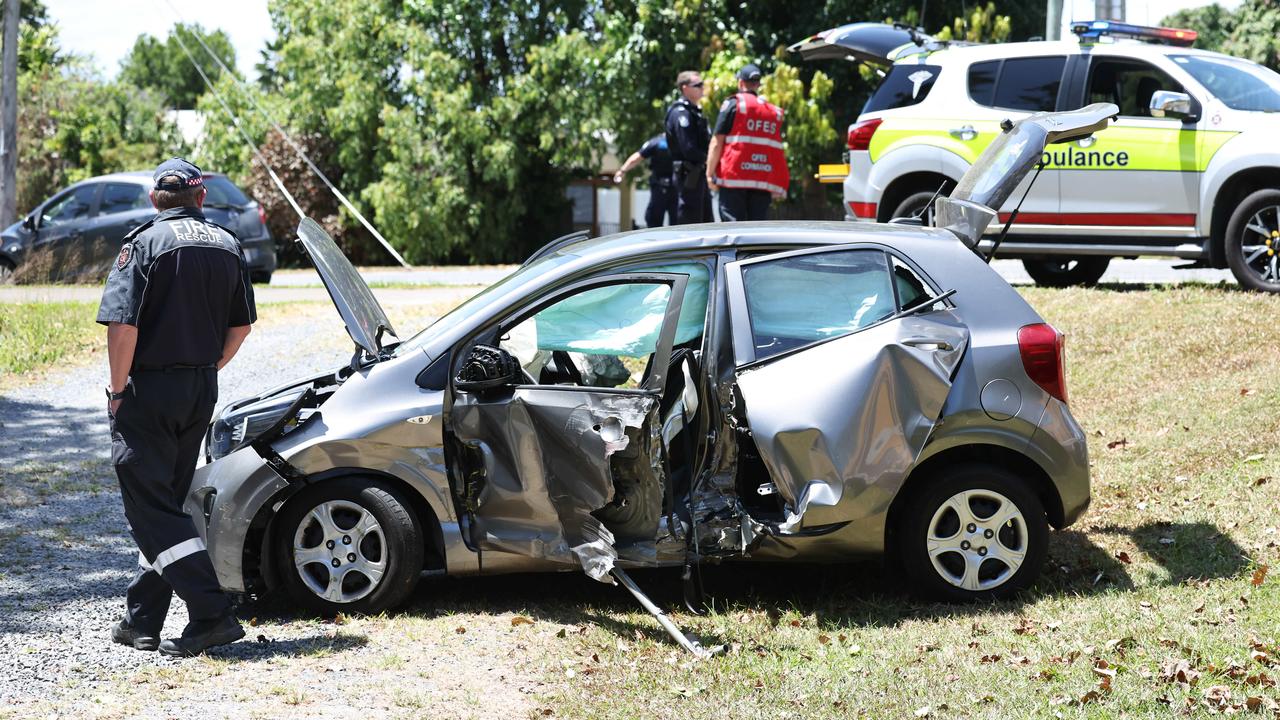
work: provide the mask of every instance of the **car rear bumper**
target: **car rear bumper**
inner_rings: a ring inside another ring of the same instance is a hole
[[[1062,516],[1053,519],[1055,527],[1062,528],[1071,525],[1083,514],[1090,504],[1091,494],[1087,444],[1087,437],[1070,413],[1065,403],[1050,398],[1037,429],[1029,441],[1028,453],[1045,470],[1056,490],[1061,503]]]
[[[254,273],[271,273],[277,268],[277,261],[275,243],[270,236],[261,238],[241,241],[241,246],[244,252],[250,271]]]

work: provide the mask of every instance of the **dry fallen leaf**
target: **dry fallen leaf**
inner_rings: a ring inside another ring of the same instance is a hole
[[[1265,454],[1259,453],[1254,454],[1250,454],[1245,458],[1245,462],[1254,462],[1265,458]]]
[[[522,625],[533,625],[534,621],[526,616],[518,615],[511,618],[511,626],[516,627]]]
[[[995,663],[1001,660],[1002,656],[998,654],[993,654],[989,655],[983,655],[980,659],[980,663]]]
[[[1205,608],[1205,601],[1202,600],[1197,607],[1193,609],[1193,612],[1198,614],[1203,612]]]
[[[460,635],[466,633],[466,628],[462,626],[460,626],[455,629],[455,633]]]
[[[1263,564],[1256,568],[1252,575],[1251,582],[1252,586],[1258,586],[1263,583],[1269,569],[1269,565]]]
[[[1120,440],[1112,441],[1107,443],[1107,449],[1114,449],[1118,447],[1122,449],[1126,448],[1128,444],[1127,438],[1121,438]]]
[[[1243,397],[1246,396],[1250,396],[1255,394],[1256,390],[1249,388],[1240,388],[1239,395]]]
[[[1124,564],[1131,564],[1131,559],[1127,552],[1121,551],[1116,551],[1114,554],[1115,558]]]
[[[790,622],[790,626],[795,627],[799,627],[801,626],[801,622],[797,619],[798,620],[793,620]]]
[[[556,636],[558,638],[565,638],[567,635],[567,629],[562,627],[557,631]]]
[[[820,634],[817,638],[818,642],[822,645],[826,645],[830,643],[830,637],[824,634]]]

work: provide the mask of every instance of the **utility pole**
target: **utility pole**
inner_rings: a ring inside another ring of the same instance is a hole
[[[1050,41],[1061,40],[1062,17],[1064,0],[1047,0],[1045,39]]]
[[[4,0],[3,29],[2,71],[0,75],[0,227],[6,227],[17,220],[17,191],[16,176],[17,154],[17,55],[19,15],[19,0]]]

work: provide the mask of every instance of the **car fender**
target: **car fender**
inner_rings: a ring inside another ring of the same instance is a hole
[[[1259,129],[1241,133],[1224,143],[1210,160],[1204,172],[1201,184],[1200,207],[1204,210],[1198,214],[1197,231],[1201,236],[1211,237],[1215,202],[1225,185],[1238,173],[1256,169],[1272,170],[1280,167],[1280,149],[1275,142],[1273,133]],[[1235,208],[1225,208],[1229,214]]]
[[[913,173],[926,173],[946,175],[954,181],[966,172],[970,164],[953,152],[933,145],[900,143],[895,145],[873,162],[867,184],[871,196],[881,198],[888,187],[897,179]]]

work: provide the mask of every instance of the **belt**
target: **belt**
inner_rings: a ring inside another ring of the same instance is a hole
[[[169,372],[183,370],[192,370],[213,369],[217,367],[214,363],[197,365],[193,364],[175,364],[159,366],[154,366],[140,365],[133,368],[132,372]]]

